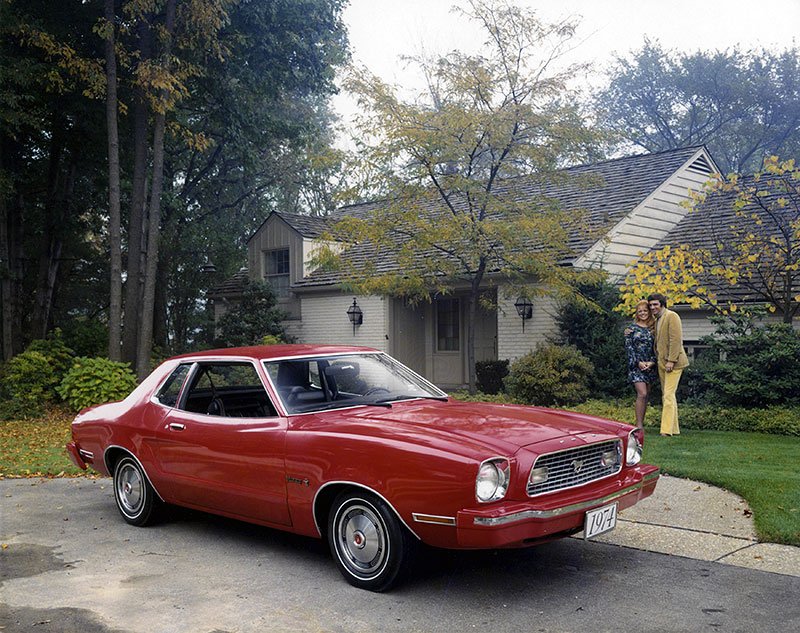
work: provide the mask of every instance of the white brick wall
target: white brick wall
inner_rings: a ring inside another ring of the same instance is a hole
[[[501,287],[498,293],[498,301],[500,309],[498,313],[498,359],[508,359],[512,361],[529,352],[535,350],[538,345],[546,342],[548,338],[558,333],[554,318],[558,311],[555,301],[548,297],[541,297],[533,300],[533,317],[525,322],[525,331],[522,330],[522,320],[518,315],[514,305],[515,297],[505,297]]]
[[[302,321],[284,321],[287,332],[296,338],[298,343],[356,345],[372,347],[386,352],[388,344],[388,314],[389,300],[375,296],[356,296],[357,302],[363,313],[363,324],[356,327],[354,336],[352,324],[348,321],[347,310],[352,303],[354,294],[334,294],[303,296],[301,300]]]

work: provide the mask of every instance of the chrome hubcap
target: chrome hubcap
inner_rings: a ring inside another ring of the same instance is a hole
[[[384,525],[379,517],[371,507],[359,504],[352,506],[344,512],[339,521],[338,538],[340,557],[345,566],[355,575],[362,577],[372,576],[382,571],[388,552]]]
[[[125,465],[119,474],[118,495],[120,503],[128,514],[135,514],[141,506],[143,498],[143,483],[140,475],[137,469],[129,465]]]

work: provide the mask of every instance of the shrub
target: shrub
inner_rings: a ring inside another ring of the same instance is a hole
[[[276,345],[285,343],[284,339],[280,335],[268,334],[263,336],[260,342],[261,345],[269,346],[270,345]]]
[[[718,322],[716,333],[705,340],[712,346],[699,360],[690,377],[691,395],[703,401],[721,405],[763,408],[769,406],[785,404],[800,404],[800,334],[787,324],[772,324],[757,327],[749,315],[735,316],[724,322]]]
[[[76,359],[72,367],[65,376],[58,389],[61,396],[71,407],[77,411],[89,406],[120,400],[129,394],[136,385],[136,379],[128,364],[113,361],[103,358],[88,358],[82,357]]]
[[[45,355],[37,351],[25,351],[9,360],[3,367],[3,406],[3,417],[7,419],[35,417],[43,412],[45,404],[52,400],[57,381],[53,367]]]
[[[506,389],[509,395],[522,402],[545,406],[556,405],[560,406],[577,403],[586,399],[589,394],[589,381],[593,373],[593,364],[573,346],[560,346],[550,344],[539,347],[536,351],[519,358],[511,366],[509,374],[505,380]]]
[[[476,365],[477,389],[485,394],[497,394],[503,391],[504,386],[503,381],[509,372],[509,360],[488,360],[484,361],[477,361]]]
[[[270,334],[285,340],[285,333],[281,322],[287,314],[278,308],[275,296],[269,284],[262,281],[249,281],[245,287],[240,301],[232,306],[219,320],[216,344],[221,347],[233,347],[259,344],[264,337]]]
[[[800,407],[777,406],[758,409],[681,403],[679,407],[680,425],[682,429],[726,431],[742,431],[784,435],[800,436]],[[633,401],[589,400],[571,408],[579,412],[615,420],[633,423],[634,419]],[[645,427],[657,427],[660,422],[660,407],[648,407]]]
[[[75,355],[72,349],[67,346],[62,336],[61,330],[57,328],[54,331],[48,334],[47,338],[32,341],[28,346],[25,351],[31,351],[40,353],[46,358],[53,369],[54,373],[54,383],[52,389],[52,396],[56,396],[55,388],[60,382],[74,361]]]

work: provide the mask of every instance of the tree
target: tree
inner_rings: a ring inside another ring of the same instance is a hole
[[[118,105],[117,86],[117,70],[115,44],[115,0],[105,0],[104,8],[105,26],[106,115],[107,129],[108,161],[110,275],[109,332],[108,356],[113,361],[119,361],[121,357],[122,327],[122,257],[119,137],[117,114]]]
[[[221,346],[243,346],[260,344],[263,338],[269,335],[281,340],[287,340],[281,322],[287,315],[277,307],[275,296],[269,284],[259,281],[251,281],[245,286],[241,300],[233,306],[219,319],[218,328],[217,344]]]
[[[543,188],[563,161],[585,156],[596,137],[585,125],[566,84],[579,71],[575,66],[554,70],[575,32],[575,22],[568,20],[549,25],[538,20],[533,13],[503,1],[495,4],[474,0],[465,15],[481,24],[487,39],[483,50],[475,55],[453,52],[434,61],[419,60],[429,84],[428,92],[415,101],[403,100],[393,88],[365,70],[354,71],[346,86],[356,94],[365,114],[359,122],[361,169],[381,176],[374,188],[390,195],[369,218],[346,217],[332,229],[331,240],[368,249],[366,257],[350,258],[353,248],[342,252],[322,245],[315,262],[341,270],[350,288],[364,293],[402,295],[421,301],[462,286],[468,289],[467,347],[470,390],[475,388],[475,317],[488,274],[524,283],[534,277],[540,285],[527,287],[527,293],[570,292],[573,271],[558,265],[566,244],[567,218],[543,194],[536,208],[525,200],[521,187]],[[381,264],[388,260],[397,264],[389,273]],[[531,181],[519,176],[536,176]]]
[[[103,152],[101,103],[87,100],[84,93],[102,87],[102,67],[87,61],[99,56],[98,42],[87,35],[86,24],[91,25],[95,8],[89,3],[67,2],[56,5],[39,0],[0,3],[0,283],[2,290],[3,355],[7,358],[20,351],[29,340],[42,337],[52,327],[59,297],[69,296],[59,290],[69,281],[73,266],[93,249],[85,236],[94,234],[101,207]],[[64,64],[53,61],[60,52],[65,54]],[[80,82],[75,79],[76,73],[84,77]]]
[[[647,254],[632,266],[622,287],[623,309],[630,310],[640,298],[654,291],[664,292],[673,303],[685,303],[694,308],[705,306],[722,315],[734,312],[749,304],[757,303],[766,305],[769,311],[780,315],[784,323],[790,324],[800,309],[800,170],[793,160],[781,161],[775,156],[765,159],[762,170],[750,177],[716,176],[709,181],[702,192],[693,196],[693,208],[679,228],[685,227],[680,239],[694,233],[694,241],[664,247]]]
[[[594,373],[590,376],[589,385],[592,395],[599,397],[615,397],[628,395],[630,389],[625,369],[627,361],[622,333],[626,319],[615,310],[620,298],[618,287],[606,280],[602,280],[596,283],[579,285],[578,289],[582,296],[589,301],[571,299],[562,304],[555,318],[559,331],[558,342],[563,345],[571,345],[578,349],[594,366]]]
[[[65,0],[54,5],[44,0],[0,2],[0,278],[3,355],[9,357],[56,324],[70,332],[70,322],[98,321],[92,335],[110,325],[110,354],[119,348],[117,296],[123,274],[123,359],[130,362],[151,352],[139,339],[150,326],[155,344],[179,351],[211,342],[202,297],[212,280],[198,273],[211,259],[223,276],[241,267],[244,239],[276,205],[330,208],[328,182],[314,175],[319,156],[328,157],[327,131],[331,123],[326,98],[335,91],[334,70],[347,56],[346,33],[341,21],[342,0],[272,0],[265,2],[134,0]],[[176,9],[171,38],[167,26],[168,7]],[[163,174],[161,195],[153,195],[157,172]],[[148,301],[143,301],[149,252],[150,266]],[[118,153],[114,150],[113,128],[116,119],[119,133]],[[119,236],[116,227],[117,203],[120,211]],[[145,312],[152,295],[152,318]],[[335,159],[324,164],[329,176]],[[171,248],[154,251],[165,240]],[[148,227],[156,233],[148,242]]]
[[[797,78],[800,71],[800,49],[794,47],[780,52],[743,50],[681,52],[666,50],[658,43],[645,39],[643,46],[626,58],[618,57],[608,72],[609,82],[595,97],[595,107],[604,121],[624,143],[652,152],[701,144],[706,144],[723,173],[743,173],[759,169],[764,158],[771,154],[795,156],[800,149],[800,94],[797,87]]]

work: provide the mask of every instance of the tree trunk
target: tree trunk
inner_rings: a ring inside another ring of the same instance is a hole
[[[51,133],[48,162],[47,185],[47,196],[45,204],[41,238],[39,244],[38,271],[31,317],[31,337],[36,338],[44,338],[47,334],[56,282],[63,244],[63,232],[75,174],[75,164],[70,167],[65,177],[63,171],[63,163],[66,123],[58,112],[54,112],[51,121]]]
[[[145,274],[140,333],[137,350],[136,373],[140,380],[144,379],[150,371],[150,362],[152,350],[154,308],[157,276],[159,241],[161,192],[163,188],[164,168],[164,139],[166,119],[165,110],[155,115],[153,150],[153,174],[149,209],[147,247]],[[171,40],[174,29],[176,0],[167,0],[166,9],[165,30],[167,40],[164,49],[164,59],[168,61],[171,53]]]
[[[52,311],[61,262],[61,256],[63,248],[63,232],[69,216],[77,169],[77,165],[73,161],[65,179],[57,178],[55,185],[60,190],[51,194],[47,204],[42,247],[40,251],[39,274],[36,297],[34,324],[32,335],[36,338],[44,338],[49,330],[51,321]]]
[[[476,323],[478,308],[478,303],[480,299],[481,291],[480,287],[486,268],[485,258],[481,258],[478,268],[471,281],[470,293],[468,303],[467,326],[467,351],[468,373],[468,389],[470,394],[476,394],[476,357],[475,353],[476,331]]]
[[[148,113],[145,94],[140,85],[134,88],[133,111],[133,130],[134,158],[131,203],[129,216],[128,237],[127,277],[125,287],[123,350],[123,359],[135,366],[136,361],[143,287],[144,254],[146,250],[146,218],[145,213],[148,142]],[[141,62],[151,59],[151,31],[144,20],[137,27]]]
[[[106,77],[107,82],[106,95],[106,115],[107,123],[109,186],[109,237],[110,259],[110,288],[108,353],[110,360],[121,361],[122,294],[121,227],[119,142],[117,114],[118,105],[117,88],[117,71],[115,51],[115,0],[105,0],[105,18],[110,29],[105,42]]]
[[[17,183],[16,178],[12,176],[9,195],[0,195],[0,311],[2,315],[2,358],[7,361],[22,350],[20,297],[22,276],[21,266],[22,246],[22,208],[21,199],[16,187]],[[1,137],[0,142],[0,173],[14,174],[18,148],[16,143],[8,137]]]

